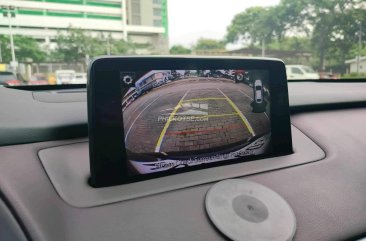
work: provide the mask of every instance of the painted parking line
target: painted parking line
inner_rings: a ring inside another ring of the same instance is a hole
[[[237,112],[239,116],[242,120],[245,125],[252,136],[255,136],[255,133],[252,127],[247,119],[235,104],[231,99],[227,96],[218,88],[217,89],[221,94],[225,96],[226,99],[233,109]]]
[[[155,152],[159,153],[160,151],[161,145],[163,141],[165,134],[174,116],[177,112],[182,106],[184,99],[190,90],[187,90],[183,96],[175,107],[173,111],[171,113],[160,135],[156,145]]]
[[[149,100],[149,98],[148,98],[139,106],[144,106]],[[133,114],[139,110],[139,108],[135,108],[131,114]]]
[[[245,95],[253,101],[253,98],[252,98],[247,94],[243,91],[242,90],[238,90]],[[267,114],[268,113],[264,112],[263,113],[266,117],[269,121],[270,119]]]
[[[130,123],[132,118],[133,118],[134,114],[140,110],[146,107],[145,104],[147,104],[150,100],[148,97],[144,102],[137,107],[135,108],[134,109],[131,113],[130,112],[128,118],[127,116],[127,121],[123,123],[127,124]],[[155,97],[154,95],[153,97]]]
[[[253,98],[251,97],[243,91],[239,89],[238,91],[239,91],[245,95],[246,96],[253,101]]]
[[[161,97],[160,95],[156,98],[148,105],[139,113],[130,126],[128,130],[125,135],[125,144],[126,142],[127,138],[133,126],[137,120],[145,110],[149,107],[157,100]]]

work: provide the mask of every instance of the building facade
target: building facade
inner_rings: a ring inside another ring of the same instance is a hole
[[[357,57],[354,59],[348,60],[345,62],[348,66],[347,71],[347,73],[351,73],[349,74],[355,73],[366,74],[366,56],[362,56],[364,57],[360,57],[358,61],[358,57]]]
[[[137,49],[138,53],[143,54],[168,53],[168,29],[167,6],[167,0],[0,0],[1,7],[0,11],[10,11],[14,12],[13,16],[8,16],[0,15],[0,34],[8,34],[12,31],[16,35],[23,35],[32,37],[51,46],[56,35],[69,27],[78,28],[90,31],[94,35],[101,34],[107,34],[116,39],[127,39],[142,46],[148,46]],[[12,30],[8,26],[12,24]]]

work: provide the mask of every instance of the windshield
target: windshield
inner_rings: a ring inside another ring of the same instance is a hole
[[[17,79],[21,85],[46,84],[53,85],[86,83],[86,74],[89,62],[96,57],[104,55],[192,55],[215,56],[268,57],[281,59],[287,64],[287,80],[308,79],[335,79],[366,78],[366,2],[362,0],[267,0],[254,2],[238,0],[217,1],[201,0],[65,0],[11,0],[1,4],[0,15],[0,72],[11,72]],[[247,73],[238,74],[238,78],[249,78]]]

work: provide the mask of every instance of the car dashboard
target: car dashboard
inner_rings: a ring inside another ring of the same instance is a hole
[[[43,90],[24,90],[0,87],[0,240],[131,240],[228,240],[213,225],[207,216],[204,206],[205,195],[209,188],[218,181],[230,178],[240,178],[262,184],[274,190],[288,202],[295,213],[297,227],[294,240],[356,240],[366,236],[366,193],[363,189],[366,185],[366,138],[366,83],[360,82],[343,83],[317,82],[290,82],[289,93],[294,153],[289,155],[218,167],[174,175],[141,182],[97,189],[89,186],[87,182],[89,174],[86,89],[82,88]]]

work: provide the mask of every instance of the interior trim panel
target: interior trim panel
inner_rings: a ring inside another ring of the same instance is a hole
[[[8,208],[4,202],[0,199],[0,240],[3,241],[27,241],[27,239],[17,221]]]
[[[189,172],[132,183],[110,187],[98,188],[93,188],[86,183],[90,175],[89,160],[89,146],[87,142],[72,144],[44,149],[39,151],[39,156],[46,172],[58,193],[67,204],[76,207],[90,207],[142,197],[180,189],[230,178],[241,177],[249,175],[278,169],[302,164],[321,160],[325,157],[325,153],[313,142],[297,129],[293,127],[292,129],[294,153],[290,155],[269,158],[212,168],[205,169]]]

